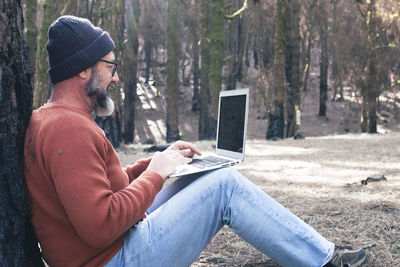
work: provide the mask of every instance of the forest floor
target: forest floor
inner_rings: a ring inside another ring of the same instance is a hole
[[[400,133],[386,133],[377,135],[361,134],[333,135],[321,137],[312,137],[301,140],[284,140],[272,142],[260,139],[248,140],[246,150],[246,160],[236,168],[264,191],[313,227],[325,237],[336,244],[349,245],[356,247],[373,246],[368,249],[368,266],[400,266],[400,162],[398,161],[400,153]],[[212,240],[191,267],[220,266],[264,266],[279,266],[245,242],[228,227],[224,227]],[[131,163],[136,159],[150,155],[142,150],[146,145],[121,146],[118,151],[123,165]],[[384,174],[387,180],[361,186],[361,181],[376,173]],[[202,151],[211,151],[212,142],[208,141],[194,142]]]
[[[306,138],[298,140],[288,139],[268,142],[264,137],[266,132],[265,107],[256,83],[247,82],[237,87],[250,87],[250,109],[245,162],[235,167],[259,187],[313,227],[329,240],[337,244],[358,247],[368,246],[368,266],[400,266],[400,122],[399,109],[396,101],[392,102],[388,99],[381,102],[378,117],[378,134],[359,134],[359,102],[352,94],[347,94],[345,102],[327,101],[327,117],[318,117],[318,90],[312,89],[303,93],[302,103],[301,130]],[[123,165],[129,164],[140,158],[150,156],[142,150],[149,147],[149,143],[165,143],[165,102],[162,96],[164,92],[161,85],[158,93],[155,87],[141,85],[138,89],[139,106],[137,111],[135,145],[122,145],[117,150]],[[280,266],[245,242],[228,227],[224,227],[213,239],[200,255],[191,267],[220,266],[242,266],[253,267]],[[197,141],[198,114],[190,111],[192,91],[187,88],[181,88],[179,121],[183,140],[191,141],[203,151],[212,151],[212,141]],[[383,174],[388,180],[364,185],[360,182],[375,173]],[[317,74],[310,73],[310,88],[316,88]]]

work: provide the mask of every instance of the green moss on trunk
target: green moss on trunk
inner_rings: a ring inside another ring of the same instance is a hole
[[[168,55],[167,64],[167,108],[166,121],[167,131],[166,138],[167,142],[172,142],[177,140],[180,138],[179,133],[179,119],[178,115],[179,99],[179,80],[178,76],[179,66],[179,40],[178,31],[179,27],[178,22],[178,14],[179,0],[168,0],[167,37],[167,51]]]

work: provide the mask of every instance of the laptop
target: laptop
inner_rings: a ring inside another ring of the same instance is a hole
[[[228,166],[233,166],[243,161],[245,156],[245,146],[248,116],[249,94],[249,89],[243,89],[221,91],[219,97],[218,120],[217,125],[216,148],[216,152],[214,153],[194,158],[189,164],[182,164],[177,167],[174,173],[168,177],[175,177],[202,172]]]

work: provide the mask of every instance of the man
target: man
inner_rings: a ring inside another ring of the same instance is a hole
[[[33,112],[26,135],[24,157],[24,168],[33,225],[43,251],[44,259],[52,266],[189,266],[223,225],[228,225],[251,244],[283,266],[341,266],[348,263],[358,266],[366,259],[364,250],[349,250],[337,248],[298,218],[233,169],[225,168],[203,174],[183,177],[161,191],[163,183],[179,164],[190,162],[193,155],[201,153],[193,145],[185,142],[177,142],[164,152],[155,153],[152,158],[141,160],[123,169],[115,151],[101,130],[92,119],[92,112],[100,116],[109,115],[113,112],[114,106],[107,89],[118,82],[117,65],[113,51],[115,45],[107,33],[92,25],[88,20],[70,16],[62,16],[49,27],[47,48],[50,68],[49,74],[54,87],[49,104]]]

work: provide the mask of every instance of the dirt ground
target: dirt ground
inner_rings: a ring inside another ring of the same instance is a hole
[[[245,162],[235,167],[262,189],[313,227],[329,240],[337,244],[359,247],[368,246],[368,266],[400,266],[400,164],[398,160],[400,153],[400,133],[387,133],[378,135],[354,134],[319,137],[311,137],[304,140],[294,140],[270,141],[253,139],[247,142]],[[240,238],[230,229],[225,226],[204,250],[192,267],[209,266],[278,266]],[[127,164],[138,158],[151,155],[143,152],[144,145],[128,145],[117,149],[123,164]],[[388,180],[361,185],[361,181],[376,173],[383,174]],[[202,151],[211,151],[211,141],[194,142]]]
[[[360,106],[356,95],[347,93],[345,102],[327,101],[327,117],[318,117],[318,73],[311,72],[309,90],[303,93],[300,129],[307,139],[298,140],[289,139],[277,141],[266,141],[264,137],[266,132],[265,109],[257,83],[257,74],[250,70],[245,84],[238,84],[238,88],[245,87],[250,88],[250,107],[245,161],[236,168],[267,193],[313,227],[329,240],[340,245],[350,245],[356,247],[368,247],[368,266],[400,266],[400,117],[398,103],[388,98],[382,98],[378,116],[378,134],[359,134],[359,112]],[[158,88],[142,85],[138,87],[138,106],[136,118],[136,129],[135,144],[122,146],[117,149],[123,165],[132,163],[137,159],[152,155],[142,150],[150,146],[143,143],[165,144],[165,114],[166,106],[163,96],[165,92],[161,83]],[[220,266],[242,266],[253,267],[279,266],[245,242],[230,229],[225,226],[212,240],[191,267]],[[190,111],[192,94],[190,88],[181,88],[179,121],[183,140],[194,142],[203,151],[212,151],[212,141],[197,141],[198,114]],[[383,174],[388,180],[361,185],[361,181],[376,173]],[[330,90],[329,99],[333,96]]]

